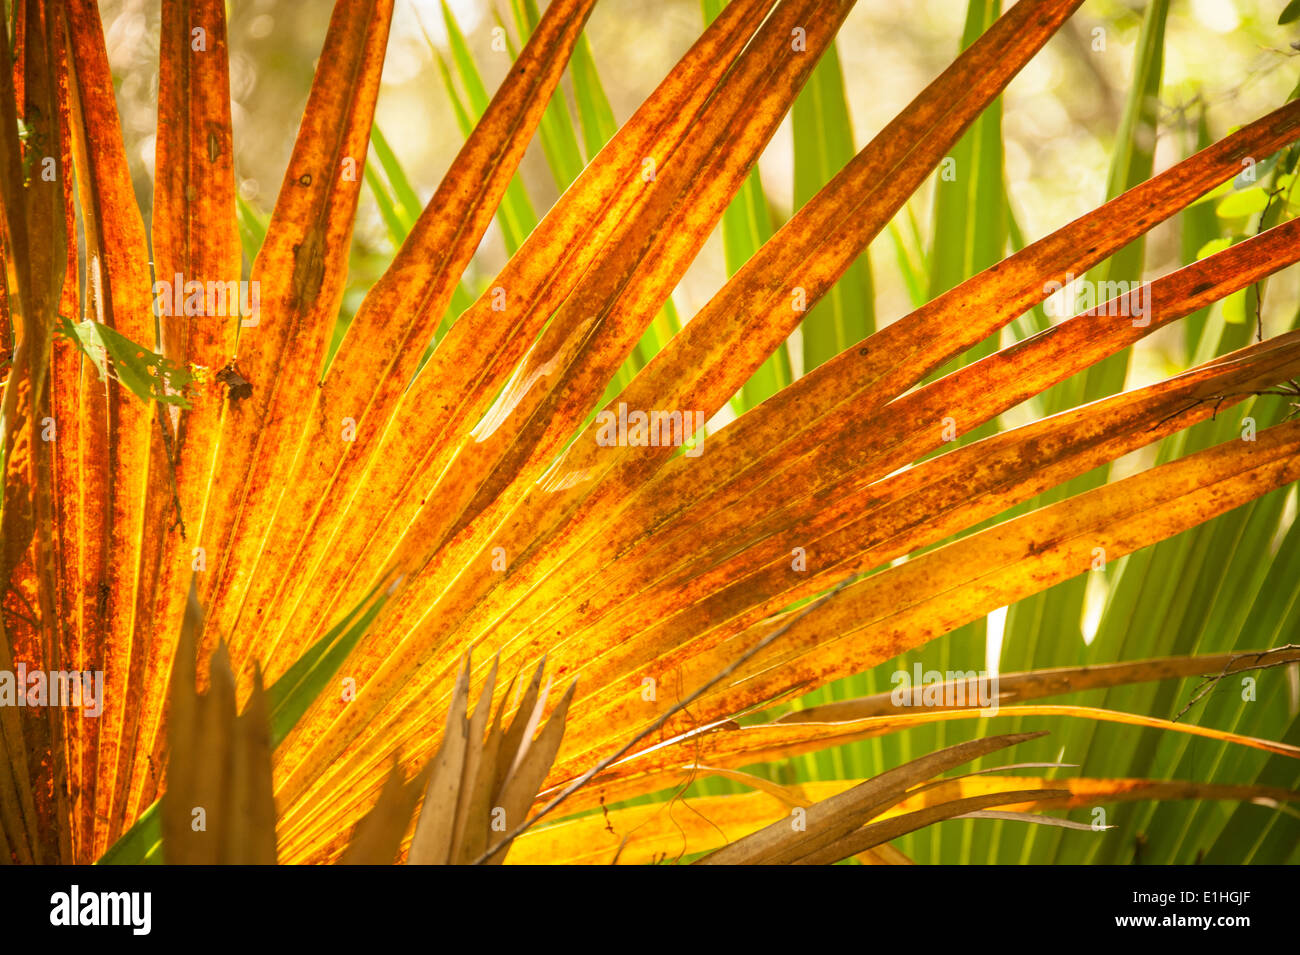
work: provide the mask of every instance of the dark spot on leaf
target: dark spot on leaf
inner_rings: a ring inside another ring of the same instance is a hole
[[[858,352],[859,356],[866,356],[868,353],[868,349],[865,347],[861,347]]]
[[[305,173],[298,179],[298,183],[303,186],[310,186],[312,182],[312,177],[309,173]]]
[[[301,307],[308,307],[314,302],[322,286],[325,270],[325,245],[322,231],[317,227],[313,227],[304,235],[303,242],[294,246],[294,265],[292,277],[292,289],[294,302]]]

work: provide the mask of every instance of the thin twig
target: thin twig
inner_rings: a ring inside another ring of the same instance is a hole
[[[1161,419],[1148,430],[1154,431],[1169,421],[1211,400],[1215,400],[1215,407],[1210,420],[1216,420],[1222,404],[1231,397],[1272,396],[1294,398],[1300,398],[1300,384],[1293,380],[1288,380],[1289,390],[1284,386],[1279,385],[1276,389],[1262,389],[1223,393],[1193,399],[1185,406]],[[1293,409],[1287,416],[1287,420],[1300,412],[1300,402],[1289,402],[1289,407]]]
[[[1268,655],[1286,651],[1300,649],[1300,645],[1290,644],[1258,652],[1238,654],[1230,658],[1219,674],[1203,680],[1188,703],[1172,718],[1171,722],[1176,722],[1231,672],[1236,673],[1272,668],[1295,663],[1295,660],[1284,660],[1268,663],[1258,662]],[[1257,663],[1248,666],[1233,668],[1238,661],[1253,656]]]

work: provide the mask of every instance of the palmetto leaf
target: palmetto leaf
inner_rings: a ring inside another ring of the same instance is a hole
[[[90,0],[15,3],[17,63],[0,42],[0,192],[5,203],[5,315],[15,316],[17,350],[4,389],[0,671],[26,660],[43,668],[105,670],[109,690],[103,717],[0,708],[0,851],[15,861],[149,859],[161,830],[169,861],[499,862],[512,844],[523,857],[610,861],[622,843],[586,849],[595,823],[581,817],[532,828],[537,794],[565,793],[564,814],[666,789],[714,769],[739,786],[750,764],[924,725],[972,729],[971,710],[880,713],[871,699],[803,718],[741,726],[740,718],[844,676],[857,674],[1091,567],[1098,551],[1114,561],[1280,489],[1300,475],[1300,423],[1195,444],[1159,466],[1067,497],[1073,480],[1248,399],[1285,395],[1300,371],[1300,337],[1205,344],[1183,374],[1084,404],[1084,388],[1053,415],[997,433],[1005,411],[1118,360],[1131,345],[1300,259],[1300,223],[1274,209],[1259,232],[998,352],[1000,330],[1047,298],[1051,284],[1109,261],[1242,169],[1300,139],[1300,104],[1292,102],[1149,179],[1151,157],[1124,146],[1110,202],[976,274],[969,242],[937,248],[912,284],[944,291],[897,322],[873,330],[862,254],[952,151],[988,146],[976,181],[982,231],[1001,248],[1001,165],[991,108],[1080,0],[1022,0],[992,20],[995,4],[971,8],[973,43],[870,143],[852,156],[848,140],[799,149],[799,209],[772,235],[738,226],[735,210],[766,211],[755,161],[794,104],[801,128],[815,102],[836,101],[838,66],[818,58],[833,48],[850,0],[733,0],[617,131],[582,35],[596,0],[514,4],[524,42],[491,100],[448,8],[466,142],[424,210],[383,137],[367,165],[392,0],[337,0],[308,102],[265,236],[236,198],[224,3],[163,0],[153,221],[153,278],[184,290],[241,282],[241,239],[256,249],[256,306],[195,316],[169,309],[152,282],[145,226],[134,201],[97,8]],[[1259,732],[1168,720],[1167,713],[1087,703],[1025,704],[1075,677],[1030,670],[1000,713],[1033,731],[979,738],[894,763],[838,787],[712,797],[728,844],[713,863],[911,860],[886,843],[921,826],[987,813],[983,827],[1057,818],[1025,814],[1116,799],[1292,799],[1283,782],[1180,783],[1095,772],[1077,780],[935,774],[1035,737],[1040,722],[1117,723],[1292,758],[1300,753],[1274,726]],[[53,332],[59,316],[81,318],[179,367],[194,367],[187,408],[168,393],[129,394]],[[366,175],[399,248],[332,353],[355,215]],[[704,424],[741,390],[767,398],[695,443],[608,444],[599,410],[661,410]],[[716,227],[733,237],[730,279],[670,341],[655,318]],[[564,194],[529,232],[519,213],[518,167],[535,132]],[[1240,669],[1228,651],[1078,675],[1089,688]],[[519,249],[472,302],[459,283],[490,224],[503,211]],[[754,377],[810,315],[809,373],[767,397],[777,382]],[[612,807],[613,835],[650,825],[627,862],[669,852],[652,810]],[[29,170],[37,135],[68,175],[38,182]],[[807,828],[795,830],[772,806],[797,797]],[[571,59],[583,151],[561,79]],[[1157,57],[1163,5],[1144,34],[1146,61]],[[984,341],[984,357],[930,380]],[[1020,505],[1059,487],[1061,498],[1037,511]],[[690,852],[717,848],[693,823]],[[189,825],[197,806],[213,821],[205,833]],[[852,579],[826,604],[798,605]]]

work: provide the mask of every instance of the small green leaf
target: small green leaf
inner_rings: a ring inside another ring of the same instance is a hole
[[[183,389],[194,379],[190,372],[163,356],[133,342],[105,324],[93,321],[74,323],[65,317],[60,319],[58,331],[74,344],[93,363],[102,379],[114,378],[143,401],[154,400],[189,408]]]
[[[1200,247],[1196,254],[1196,259],[1201,260],[1228,248],[1233,244],[1231,238],[1225,237],[1221,237],[1211,240]]]
[[[1248,318],[1246,311],[1246,290],[1243,289],[1230,295],[1223,300],[1223,313],[1224,321],[1230,324],[1243,324],[1247,322]]]
[[[1216,213],[1220,218],[1227,219],[1245,218],[1263,211],[1268,203],[1268,195],[1262,187],[1256,187],[1227,195],[1216,207]]]

